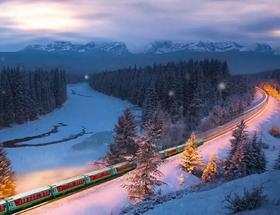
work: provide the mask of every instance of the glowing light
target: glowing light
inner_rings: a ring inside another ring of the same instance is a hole
[[[225,90],[226,88],[226,84],[223,82],[222,82],[218,84],[218,89],[221,90]]]
[[[172,97],[175,95],[175,92],[171,90],[168,92],[168,94],[171,98]]]
[[[17,4],[12,5],[8,4],[1,5],[1,11],[0,18],[3,18],[9,21],[9,27],[12,27],[23,30],[30,30],[32,31],[39,30],[56,31],[71,30],[79,28],[80,24],[78,18],[74,16],[73,11],[66,7],[61,4],[55,3],[43,3],[29,2],[31,3]]]
[[[89,78],[89,75],[85,75],[84,78],[86,80],[90,79]]]

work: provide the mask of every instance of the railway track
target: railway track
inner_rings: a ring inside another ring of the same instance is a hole
[[[236,128],[236,124],[242,120],[249,122],[253,120],[257,117],[262,114],[269,100],[269,97],[266,92],[259,88],[257,88],[262,94],[262,99],[261,97],[260,102],[253,107],[240,114],[233,120],[219,127],[197,135],[198,137],[204,139],[203,144],[207,144],[206,143],[224,135],[230,132]],[[10,211],[2,213],[0,210],[0,215],[5,214],[21,214],[25,212],[29,211],[47,204],[52,203],[75,193],[80,192],[93,186],[96,186],[100,184],[114,179],[124,174],[128,171],[126,171],[121,174],[115,174],[112,167],[112,177],[106,178],[103,181],[102,178],[95,183],[89,184],[81,188],[72,190],[62,195],[54,196],[47,200],[33,205],[29,205],[28,208],[23,208],[19,211],[12,212]],[[185,144],[182,145],[161,151],[160,150],[160,154],[164,157],[162,158],[167,158],[173,156],[182,152],[184,148]],[[102,173],[102,169],[98,171],[95,175]],[[136,167],[131,167],[129,171],[133,169]],[[11,203],[7,201],[8,205]],[[90,174],[94,174],[94,172]]]

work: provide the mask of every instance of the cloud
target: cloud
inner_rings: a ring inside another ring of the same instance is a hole
[[[0,0],[0,7],[5,9],[4,13],[0,13],[0,27],[1,33],[5,32],[4,36],[0,33],[0,41],[7,43],[14,40],[23,41],[44,37],[44,36],[56,39],[62,39],[78,41],[90,40],[93,38],[105,38],[127,42],[131,46],[137,46],[156,39],[191,40],[217,40],[256,41],[271,42],[277,45],[280,45],[279,39],[276,34],[271,33],[280,29],[280,17],[279,12],[280,4],[279,0],[168,0],[117,0],[70,0],[66,1],[62,0],[44,0],[40,1],[36,0]],[[45,13],[55,14],[55,16],[38,17],[36,5],[51,9]],[[22,8],[30,13],[17,13],[16,19],[5,11],[14,11],[15,8]],[[9,40],[6,35],[11,35]],[[23,18],[19,14],[26,15]],[[54,7],[58,11],[55,13]]]

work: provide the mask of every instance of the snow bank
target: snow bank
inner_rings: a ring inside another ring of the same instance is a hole
[[[270,201],[275,201],[280,200],[279,191],[280,193],[280,171],[271,171],[273,172],[268,172],[258,175],[258,174],[249,176],[223,184],[213,189],[204,191],[196,192],[192,192],[185,195],[181,198],[170,201],[157,206],[152,210],[151,210],[144,214],[151,215],[162,215],[167,214],[188,215],[213,215],[211,214],[219,215],[219,214],[223,215],[228,212],[225,208],[224,200],[225,196],[232,192],[242,194],[244,189],[245,188],[249,190],[257,186],[263,186],[264,192],[267,196],[270,202],[265,203],[262,208],[249,214],[271,214],[279,214],[280,205],[275,205]]]

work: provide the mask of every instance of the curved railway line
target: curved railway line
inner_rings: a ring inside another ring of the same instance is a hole
[[[132,170],[137,166],[124,162],[95,171],[60,182],[53,184],[24,193],[13,196],[2,201],[0,201],[0,215],[12,214],[25,212],[65,197],[102,183],[106,181],[112,180]],[[258,103],[253,107],[247,110],[241,114],[237,115],[235,119],[217,128],[198,134],[198,138],[200,139],[199,144],[204,144],[212,140],[222,136],[235,129],[237,123],[242,120],[249,122],[261,114],[264,110],[269,100],[269,96],[262,89],[258,88],[256,89],[262,93],[262,97]],[[159,152],[164,159],[175,155],[182,152],[185,146],[185,144],[170,148]]]

